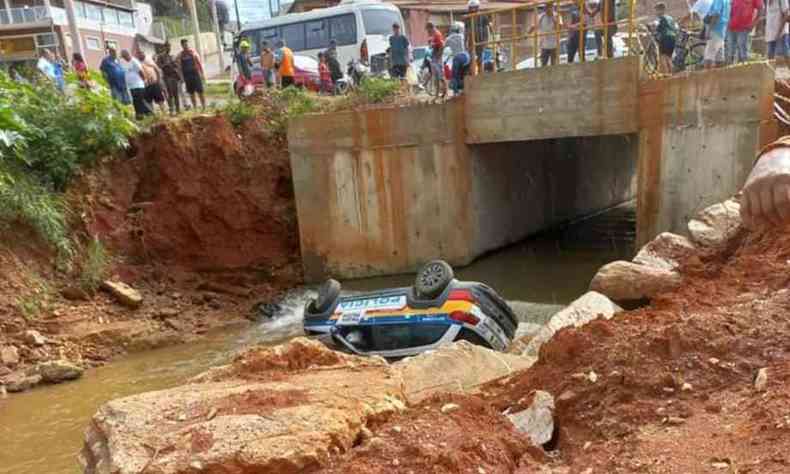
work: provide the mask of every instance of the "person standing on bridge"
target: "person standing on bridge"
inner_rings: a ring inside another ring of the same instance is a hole
[[[431,21],[426,24],[426,31],[429,37],[429,44],[431,48],[431,65],[432,73],[437,89],[437,97],[445,97],[447,93],[447,84],[444,77],[443,64],[443,54],[445,45],[445,41],[443,35],[435,26]]]
[[[655,32],[659,51],[659,72],[666,74],[671,74],[673,69],[672,66],[672,58],[676,43],[676,39],[678,28],[677,24],[671,16],[666,14],[666,6],[664,2],[660,2],[655,5],[656,21],[657,23]]]
[[[295,84],[295,73],[293,52],[286,45],[285,40],[281,39],[277,43],[277,49],[275,54],[280,82],[280,86],[284,89]]]
[[[206,106],[203,83],[205,75],[201,59],[197,51],[190,47],[187,39],[182,39],[181,44],[182,50],[175,59],[180,68],[181,76],[184,80],[187,92],[189,94],[191,103],[193,108],[197,109],[196,95],[199,97],[202,109],[205,110]]]
[[[727,29],[729,22],[731,6],[730,0],[714,0],[704,19],[709,31],[709,37],[705,47],[704,58],[704,68],[709,69],[721,65],[724,61],[724,46]]]
[[[550,62],[552,66],[558,63],[557,47],[558,47],[557,31],[562,27],[562,20],[559,16],[555,15],[553,4],[546,4],[544,13],[538,14],[536,24],[531,27],[528,34],[534,33],[536,29],[541,36],[539,41],[541,50],[540,59],[541,67],[546,67]]]
[[[483,53],[486,48],[494,49],[494,46],[486,44],[492,35],[492,28],[490,18],[486,15],[474,16],[474,23],[471,18],[467,19],[464,28],[465,32],[469,32],[468,38],[468,51],[474,50],[477,67],[478,72],[484,70],[482,61],[483,57]],[[467,7],[469,14],[475,14],[479,12],[480,8],[480,0],[469,0]]]
[[[767,0],[766,13],[765,38],[767,46],[767,55],[768,59],[773,59],[777,56],[783,60],[790,56],[790,41],[788,41],[788,28],[787,19],[790,14],[790,6],[788,0]]]
[[[742,63],[748,61],[749,40],[749,36],[763,8],[763,0],[732,0],[731,15],[729,22],[725,46],[727,64],[732,64],[736,63],[736,51],[737,53],[737,61]]]

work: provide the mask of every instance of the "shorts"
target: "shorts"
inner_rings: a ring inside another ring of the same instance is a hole
[[[394,78],[403,79],[406,77],[406,73],[407,67],[406,65],[393,65],[392,68],[392,74]]]
[[[790,57],[790,39],[788,35],[784,34],[778,39],[779,40],[767,42],[767,55],[768,59],[773,59],[777,56],[782,57]]]
[[[711,34],[709,39],[707,41],[704,53],[704,60],[707,62],[723,62],[723,51],[725,42],[723,38],[715,34]]]
[[[204,92],[202,77],[198,74],[184,74],[184,80],[185,86],[187,93],[192,94],[199,93],[199,94]]]
[[[165,98],[162,87],[159,83],[153,83],[146,86],[145,92],[145,96],[147,101],[153,103],[165,103]]]
[[[442,58],[431,57],[431,64],[432,72],[435,77],[443,78],[444,76],[443,66],[443,62]]]
[[[658,43],[659,51],[660,55],[672,57],[674,51],[676,43],[675,38],[669,37],[663,37]]]

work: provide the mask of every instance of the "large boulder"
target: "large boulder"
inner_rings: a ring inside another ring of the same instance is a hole
[[[101,288],[109,293],[121,304],[132,309],[136,309],[142,305],[143,299],[141,293],[124,282],[107,280],[101,284]]]
[[[616,261],[603,266],[593,278],[590,285],[590,290],[598,292],[616,301],[638,300],[653,297],[676,288],[682,283],[682,277],[678,272],[624,261]]]
[[[541,346],[552,338],[556,332],[567,327],[580,327],[600,317],[609,319],[623,309],[603,295],[594,291],[589,291],[573,302],[567,307],[553,316],[532,338],[521,352],[522,356],[527,356],[532,359],[537,358]]]
[[[507,352],[514,354],[520,354],[527,346],[534,336],[538,334],[544,325],[542,324],[520,322],[518,326],[512,342]],[[555,311],[555,314],[559,311]]]
[[[660,234],[654,239],[642,247],[633,260],[634,263],[662,270],[672,271],[677,270],[681,262],[693,254],[696,249],[693,243],[687,237],[667,232]]]
[[[196,472],[269,472],[283,474],[316,470],[326,465],[332,455],[347,451],[365,435],[368,422],[381,422],[394,413],[406,409],[406,400],[419,400],[443,390],[465,391],[526,366],[525,358],[500,353],[462,342],[449,345],[432,352],[391,364],[378,357],[362,357],[334,352],[315,340],[296,338],[286,344],[269,348],[256,348],[239,355],[231,364],[212,369],[192,379],[187,385],[167,390],[142,394],[108,402],[98,410],[87,429],[85,442],[80,458],[87,474],[127,474],[145,472],[164,474],[192,474]]]
[[[39,374],[28,374],[25,372],[20,370],[5,377],[4,381],[7,392],[12,393],[25,391],[37,385],[41,382],[42,378]]]
[[[383,359],[365,358],[335,353],[316,341],[299,338],[284,346],[252,350],[239,356],[232,364],[209,371],[186,385],[167,390],[147,393],[108,402],[99,409],[88,427],[81,458],[86,473],[132,474],[144,471],[161,474],[208,472],[259,472],[294,473],[317,468],[327,463],[331,454],[351,449],[368,420],[388,416],[404,408],[400,379]]]
[[[463,341],[443,346],[436,350],[423,353],[395,363],[393,367],[403,381],[404,394],[408,402],[416,403],[438,392],[468,392],[489,381],[510,375],[514,372],[530,367],[534,360],[510,354],[505,354]]]
[[[80,367],[66,360],[53,360],[38,364],[36,367],[36,371],[41,377],[43,382],[53,384],[76,379],[82,376],[84,370]]]
[[[727,241],[737,233],[741,224],[740,209],[740,205],[735,199],[731,199],[724,202],[712,205],[699,212],[697,216],[688,223],[688,229],[693,241],[702,246],[711,246],[720,245]]]

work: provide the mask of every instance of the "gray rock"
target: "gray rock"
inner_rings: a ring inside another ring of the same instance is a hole
[[[120,281],[110,281],[108,280],[102,283],[101,288],[109,293],[121,304],[133,309],[141,306],[143,299],[141,293],[130,286]]]
[[[44,346],[46,343],[46,338],[37,331],[33,330],[28,330],[24,332],[23,338],[24,342],[30,345],[37,346]]]
[[[603,295],[594,291],[586,293],[572,303],[566,308],[554,315],[538,332],[529,342],[521,353],[526,356],[537,357],[541,346],[552,338],[556,332],[567,327],[580,327],[595,319],[602,317],[608,320],[623,309]]]
[[[11,367],[16,366],[19,362],[19,354],[18,349],[14,346],[2,346],[0,349],[0,363],[6,366]]]
[[[599,292],[616,301],[636,300],[653,297],[676,288],[682,283],[682,277],[678,272],[641,265],[625,261],[615,261],[602,267],[594,277],[590,285],[590,290]]]
[[[76,379],[82,376],[84,369],[66,360],[60,360],[44,362],[37,365],[36,370],[41,377],[43,382],[50,383],[59,383],[68,380]]]
[[[698,244],[704,246],[710,246],[719,245],[725,242],[735,235],[740,227],[741,223],[740,210],[740,205],[735,199],[731,199],[724,202],[713,205],[701,211],[696,218],[688,222],[688,229],[692,240]]]
[[[39,374],[29,375],[21,371],[18,371],[5,378],[6,390],[10,393],[20,392],[28,390],[41,382],[42,378]]]
[[[553,396],[547,392],[538,390],[534,392],[534,397],[530,406],[525,410],[515,413],[507,415],[518,431],[529,436],[533,444],[537,446],[541,446],[551,440],[554,429],[554,414],[555,404]]]
[[[668,232],[665,232],[660,234],[654,239],[642,247],[633,260],[634,263],[663,270],[671,271],[676,270],[681,262],[693,254],[696,248],[692,242],[686,237]]]

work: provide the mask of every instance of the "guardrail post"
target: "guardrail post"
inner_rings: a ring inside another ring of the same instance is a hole
[[[511,39],[511,48],[510,61],[512,70],[516,70],[516,56],[515,52],[517,31],[517,9],[514,8],[512,11],[512,16]]]
[[[476,36],[476,18],[478,17],[474,13],[470,18],[472,44],[471,59],[475,75],[479,74],[481,73],[480,69],[482,69],[482,64],[479,64],[476,54],[477,39]]]
[[[609,46],[609,34],[608,36],[609,24],[608,14],[609,6],[609,0],[601,0],[604,2],[603,9],[603,18],[602,18],[604,26],[604,46],[603,44],[604,56],[605,58],[610,59],[611,53]]]
[[[538,42],[539,20],[538,7],[536,4],[534,8],[533,21],[534,25],[533,40],[533,48],[534,62],[533,67],[538,68],[539,55]]]

